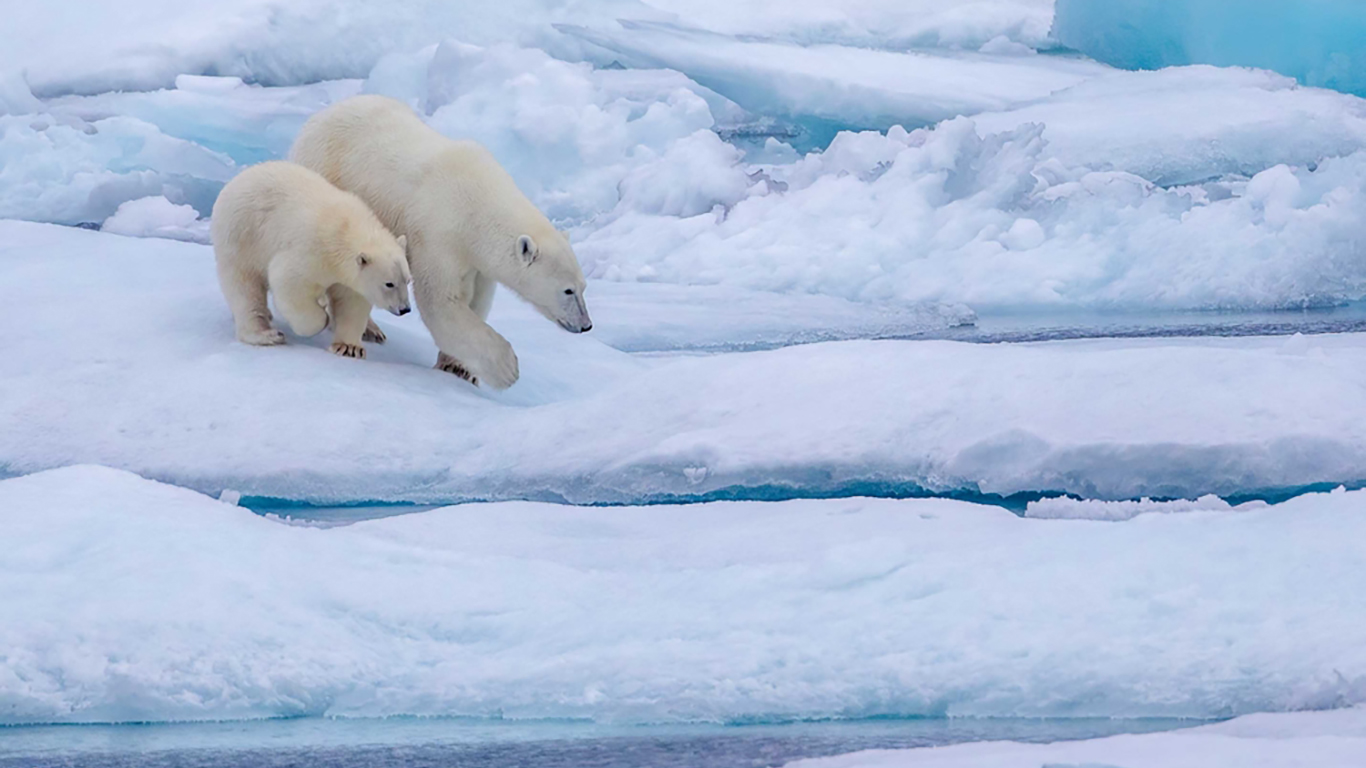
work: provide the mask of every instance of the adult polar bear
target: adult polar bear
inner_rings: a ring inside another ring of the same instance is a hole
[[[291,150],[291,159],[314,170],[340,188],[363,198],[395,235],[405,235],[417,306],[439,349],[437,367],[501,390],[518,380],[518,362],[510,344],[486,323],[497,282],[509,287],[566,330],[577,333],[592,329],[583,296],[586,281],[567,239],[553,227],[485,148],[474,142],[450,140],[426,125],[407,105],[387,97],[366,95],[349,98],[316,114],[304,125]]]

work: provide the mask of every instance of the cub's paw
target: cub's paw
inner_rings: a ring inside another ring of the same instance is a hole
[[[258,346],[272,346],[285,344],[286,341],[284,333],[275,329],[269,329],[265,330],[239,334],[238,339],[246,344]]]
[[[439,353],[437,361],[434,368],[457,376],[473,384],[478,385],[478,379],[465,367],[455,358],[443,353]]]
[[[362,341],[378,344],[383,344],[387,339],[386,335],[373,320],[368,320],[366,328],[362,336]]]
[[[366,355],[365,349],[360,344],[350,344],[339,341],[335,341],[331,344],[330,351],[339,356],[351,358],[364,359]]]

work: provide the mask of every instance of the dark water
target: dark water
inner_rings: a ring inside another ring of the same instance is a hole
[[[866,749],[926,747],[985,740],[1041,742],[1167,730],[1201,724],[1183,720],[1031,719],[930,719],[731,726],[606,726],[577,723],[511,723],[449,719],[394,718],[370,720],[303,719],[197,724],[14,727],[0,729],[0,768],[70,767],[169,768],[325,766],[336,768],[402,766],[416,768],[532,766],[543,768],[767,768],[801,758],[833,755]]]

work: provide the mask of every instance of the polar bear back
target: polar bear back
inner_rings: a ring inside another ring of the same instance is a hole
[[[266,162],[246,169],[222,189],[212,211],[211,232],[217,259],[240,272],[263,273],[274,259],[285,257],[307,261],[301,268],[317,272],[320,277],[350,274],[349,263],[360,253],[402,262],[402,247],[358,196],[339,190],[318,174],[297,164],[286,162]]]
[[[501,232],[550,236],[554,228],[526,197],[494,157],[477,142],[449,139],[425,124],[407,105],[386,96],[366,95],[349,98],[313,116],[301,130],[291,150],[291,160],[316,171],[336,186],[359,195],[395,234],[407,234],[410,239],[433,236],[435,230],[447,227],[464,231],[496,229]]]

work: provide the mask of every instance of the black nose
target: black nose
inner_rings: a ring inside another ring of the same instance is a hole
[[[586,332],[590,331],[593,327],[591,323],[588,323],[581,328],[580,333]]]
[[[410,307],[402,307],[397,313],[400,317],[407,314],[411,311]]]

